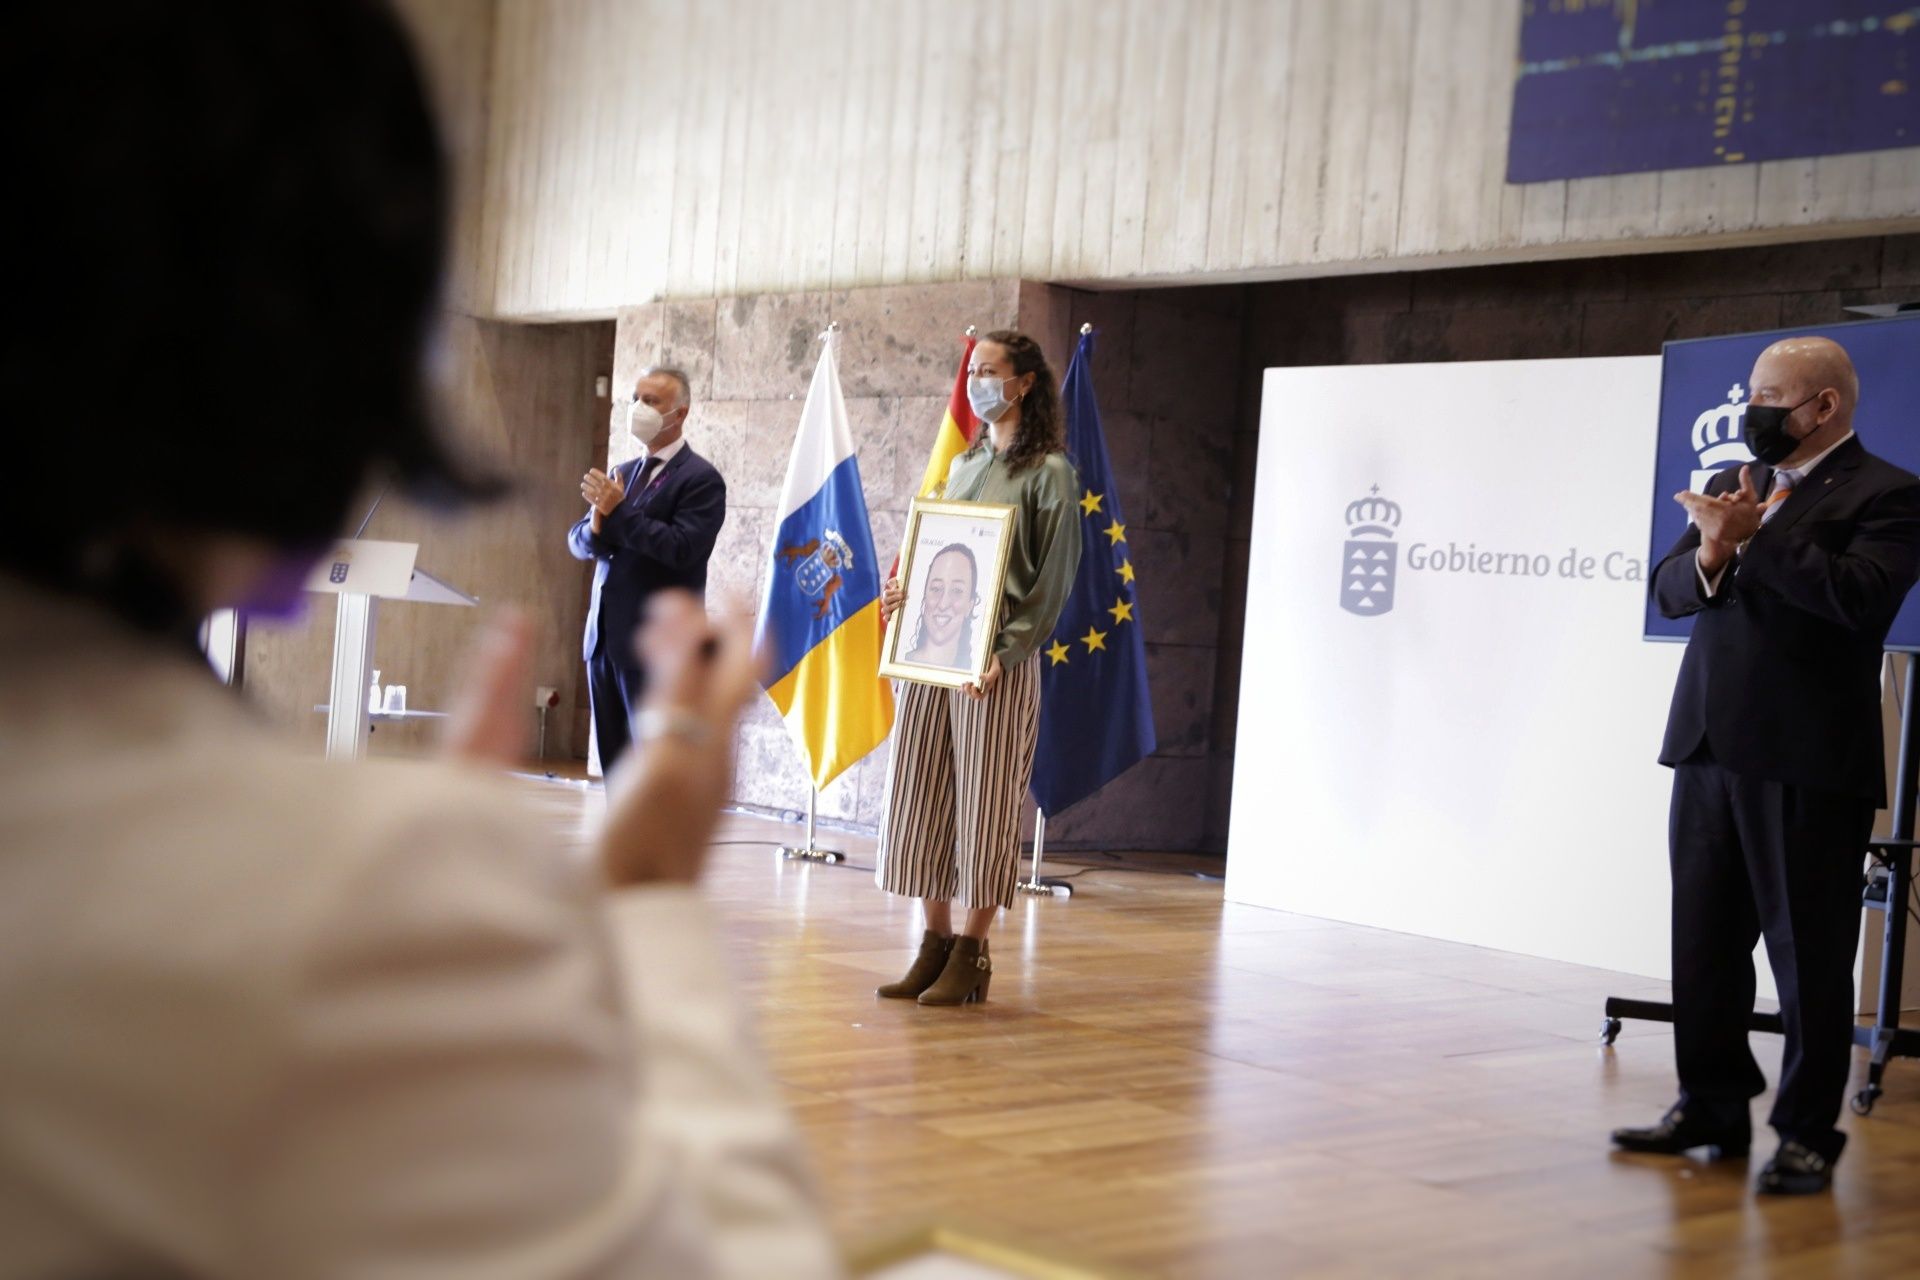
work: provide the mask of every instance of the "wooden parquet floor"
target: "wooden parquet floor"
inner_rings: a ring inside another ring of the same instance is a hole
[[[1126,1273],[1187,1277],[1570,1276],[1888,1276],[1920,1274],[1920,1062],[1895,1061],[1876,1114],[1844,1121],[1852,1136],[1832,1197],[1764,1202],[1749,1187],[1773,1140],[1759,1133],[1753,1160],[1721,1165],[1611,1154],[1605,1136],[1614,1125],[1652,1121],[1673,1097],[1670,1030],[1631,1022],[1614,1048],[1598,1044],[1601,1002],[1609,994],[1665,999],[1664,983],[1226,903],[1219,881],[1099,869],[1079,875],[1074,899],[1022,900],[994,933],[992,1001],[943,1011],[873,997],[872,986],[902,971],[919,936],[912,905],[883,896],[858,869],[781,863],[770,849],[794,830],[756,818],[731,817],[707,877],[775,1071],[810,1142],[839,1236],[852,1245],[916,1223],[965,1223]],[[572,836],[600,805],[598,794],[546,787],[547,803]],[[829,842],[870,868],[871,841],[836,835]],[[1779,1038],[1755,1036],[1756,1054],[1777,1075]]]

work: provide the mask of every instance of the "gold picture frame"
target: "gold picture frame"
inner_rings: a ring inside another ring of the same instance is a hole
[[[887,624],[879,674],[895,679],[954,688],[980,681],[989,665],[997,632],[1015,508],[1004,504],[917,499],[910,506],[898,574],[907,591],[905,603]]]

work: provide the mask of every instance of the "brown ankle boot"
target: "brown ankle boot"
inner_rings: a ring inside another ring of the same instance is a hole
[[[919,996],[936,982],[946,967],[954,942],[953,937],[944,937],[930,930],[924,934],[919,952],[907,973],[900,981],[883,985],[875,989],[879,997],[912,999]]]
[[[918,997],[918,1003],[927,1006],[952,1006],[986,998],[992,972],[987,940],[960,935],[953,940],[953,946],[945,968],[937,980]]]

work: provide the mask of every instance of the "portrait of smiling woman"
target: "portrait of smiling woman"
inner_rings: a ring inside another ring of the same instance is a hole
[[[918,623],[913,632],[913,646],[904,656],[905,662],[959,671],[973,668],[974,622],[979,611],[978,566],[973,550],[958,541],[942,548],[933,559],[922,588],[922,601]]]

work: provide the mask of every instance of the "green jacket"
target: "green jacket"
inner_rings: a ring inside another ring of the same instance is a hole
[[[1032,658],[1050,637],[1074,584],[1082,549],[1077,473],[1064,453],[1051,453],[1039,464],[1014,475],[992,446],[989,431],[983,429],[979,441],[952,462],[941,496],[947,500],[1007,504],[1015,508],[998,632],[993,652],[1009,670]]]

